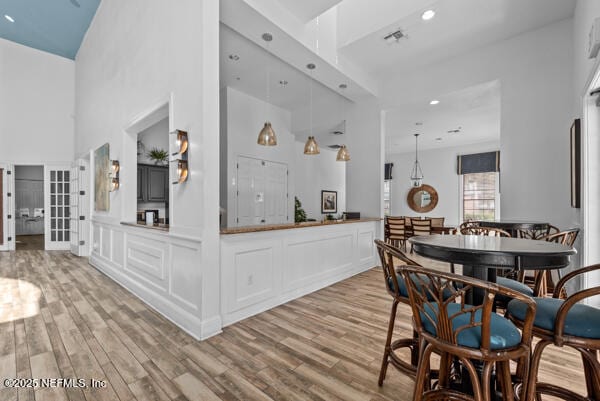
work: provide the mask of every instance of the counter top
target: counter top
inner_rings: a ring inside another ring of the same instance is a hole
[[[145,222],[139,223],[125,222],[121,222],[122,225],[126,225],[127,226],[143,228],[162,231],[167,232],[169,231],[169,226],[164,224],[160,224],[146,225]]]
[[[266,231],[294,229],[298,229],[310,227],[325,226],[344,224],[359,223],[366,222],[379,221],[383,220],[380,218],[363,218],[357,219],[334,221],[326,221],[322,222],[318,221],[312,222],[294,223],[270,225],[249,226],[225,228],[220,231],[220,234],[224,235],[248,233]]]

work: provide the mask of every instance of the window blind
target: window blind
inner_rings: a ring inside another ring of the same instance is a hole
[[[494,152],[490,152],[465,155],[459,155],[457,158],[457,174],[462,175],[475,173],[496,172],[500,172],[500,154],[499,150]]]
[[[385,180],[391,180],[392,178],[392,173],[393,163],[385,163]]]

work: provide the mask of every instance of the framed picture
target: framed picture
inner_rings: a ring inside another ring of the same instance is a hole
[[[110,171],[109,144],[107,143],[94,151],[94,165],[95,169],[94,174],[94,207],[95,211],[109,211],[110,207],[110,196],[109,198],[110,186],[109,177]]]
[[[337,213],[337,191],[321,190],[321,214],[333,214]]]
[[[575,119],[570,129],[570,172],[571,194],[571,207],[576,208],[580,208],[581,188],[581,140],[580,119]]]

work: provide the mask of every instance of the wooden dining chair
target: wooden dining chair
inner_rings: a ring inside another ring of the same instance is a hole
[[[555,271],[541,270],[535,271],[533,277],[527,277],[524,272],[520,272],[519,281],[526,283],[532,288],[536,296],[551,296],[554,291],[555,285],[562,277],[562,271],[559,269]],[[572,248],[578,236],[580,229],[578,228],[574,228],[543,236],[538,239],[542,241],[552,242],[568,246]],[[566,293],[563,288],[562,298],[566,298]],[[554,273],[557,277],[552,277]]]
[[[600,286],[584,289],[571,295],[565,299],[559,299],[567,282],[583,274],[590,273],[600,273],[600,264],[595,264],[572,272],[564,276],[556,285],[552,298],[540,297],[534,299],[537,304],[537,310],[533,324],[532,334],[540,340],[535,347],[530,367],[529,383],[525,400],[541,400],[541,394],[546,394],[570,401],[600,401],[600,363],[598,359],[600,348],[600,309],[583,303],[584,300],[600,295]],[[561,387],[554,383],[538,382],[537,376],[543,352],[549,344],[559,347],[569,347],[578,351],[582,359],[587,395],[583,396],[569,389]],[[520,300],[514,300],[508,303],[507,316],[518,326],[527,328],[528,304],[524,305]]]
[[[492,228],[477,226],[468,226],[460,229],[460,233],[464,235],[481,235],[501,237],[511,237],[511,235],[508,231],[498,228]]]
[[[387,216],[385,219],[385,242],[397,247],[401,248],[406,251],[407,229],[406,231],[405,221],[406,221],[404,216]]]
[[[517,232],[517,236],[520,238],[537,240],[550,235],[560,232],[560,229],[557,227],[549,224],[546,229],[530,230],[519,229]]]
[[[488,282],[464,276],[408,266],[397,267],[407,285],[414,324],[419,336],[420,350],[413,401],[430,400],[491,400],[498,390],[502,392],[502,400],[513,401],[515,397],[513,384],[521,383],[523,388],[527,388],[527,383],[531,350],[531,333],[536,305],[531,298],[510,289]],[[511,321],[493,312],[494,300],[500,294],[516,299],[523,303],[526,313],[520,331]],[[452,367],[457,359],[460,363],[460,372],[464,372],[461,382],[470,382],[471,386],[467,393],[459,392],[452,382],[457,370]],[[468,293],[475,290],[483,294],[483,302],[480,306],[467,304],[465,300]],[[440,357],[437,383],[434,387],[430,358],[434,352]],[[518,362],[515,376],[511,376],[510,361]],[[492,374],[495,370],[499,388],[492,387]]]
[[[385,243],[380,240],[374,240],[382,267],[384,278],[385,288],[392,298],[392,306],[389,321],[382,363],[378,381],[379,386],[382,386],[387,372],[387,368],[390,363],[402,372],[414,378],[416,371],[418,356],[418,343],[415,331],[412,338],[402,338],[392,341],[393,337],[398,304],[409,304],[408,294],[408,290],[401,275],[396,270],[397,266],[404,265],[420,266],[419,264],[408,257],[398,248]],[[403,348],[408,348],[410,352],[410,362],[406,362],[405,359],[396,351]]]

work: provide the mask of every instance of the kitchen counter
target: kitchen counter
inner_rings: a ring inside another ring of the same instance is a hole
[[[345,224],[369,222],[383,220],[380,218],[363,218],[359,219],[342,220],[338,221],[334,220],[319,222],[321,221],[309,222],[268,225],[250,226],[238,227],[224,228],[219,232],[223,235],[249,233],[267,231],[297,229],[310,227],[325,226]]]
[[[148,225],[147,226],[145,222],[139,222],[135,223],[129,222],[121,222],[122,225],[137,227],[155,230],[164,231],[169,231],[169,225],[165,224],[158,224]]]

